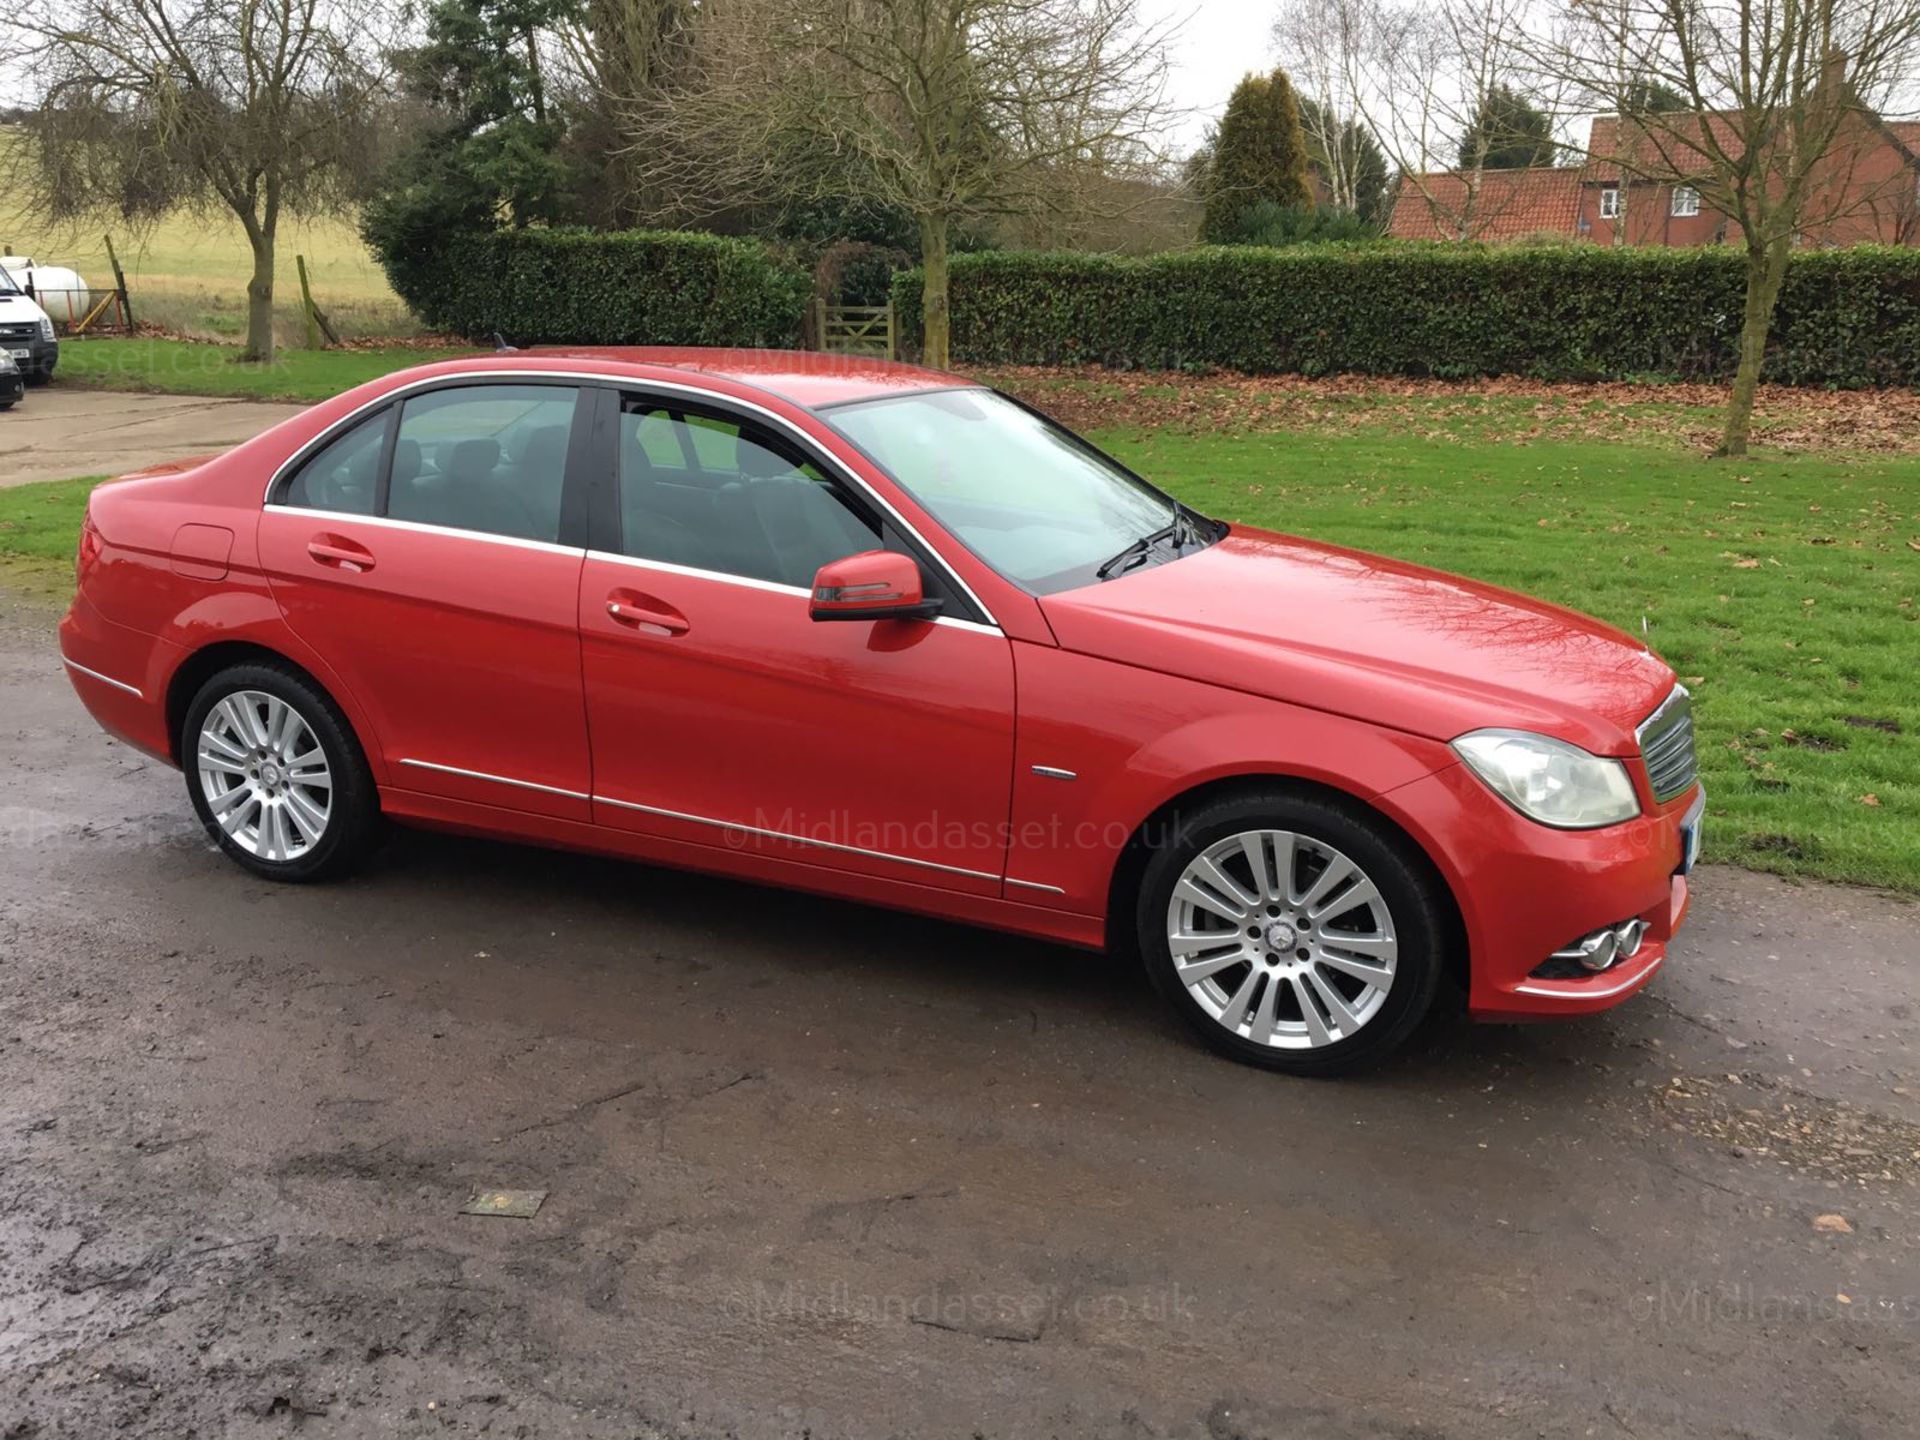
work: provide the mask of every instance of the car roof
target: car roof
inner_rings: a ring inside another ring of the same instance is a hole
[[[769,349],[635,346],[550,348],[543,346],[499,353],[504,362],[535,360],[595,362],[655,370],[663,368],[694,372],[765,390],[803,407],[812,408],[917,391],[976,385],[973,381],[941,371],[882,359],[825,352],[789,351]]]

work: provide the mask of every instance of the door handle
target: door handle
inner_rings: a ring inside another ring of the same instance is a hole
[[[679,611],[658,602],[646,603],[616,594],[607,600],[607,612],[615,621],[632,626],[653,628],[673,637],[689,631],[689,622]]]
[[[322,534],[310,540],[307,547],[308,555],[317,563],[362,574],[374,568],[374,557],[365,549],[352,541],[336,535]]]

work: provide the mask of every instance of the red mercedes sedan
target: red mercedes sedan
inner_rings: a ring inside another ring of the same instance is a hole
[[[77,596],[60,629],[63,658],[81,700],[106,730],[184,770],[191,802],[217,846],[250,872],[289,882],[341,875],[368,853],[389,821],[596,851],[872,902],[1140,957],[1155,985],[1207,1042],[1240,1061],[1308,1075],[1351,1070],[1399,1046],[1447,986],[1478,1016],[1505,1020],[1590,1013],[1630,996],[1658,970],[1685,912],[1702,815],[1687,691],[1640,641],[1571,611],[1414,565],[1203,517],[1020,402],[946,373],[807,353],[630,349],[518,352],[425,365],[355,388],[217,457],[153,468],[95,490],[79,543]]]

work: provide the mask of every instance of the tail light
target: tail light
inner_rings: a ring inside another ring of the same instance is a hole
[[[76,580],[84,580],[89,571],[100,556],[102,545],[99,533],[93,523],[90,508],[83,518],[76,557]]]

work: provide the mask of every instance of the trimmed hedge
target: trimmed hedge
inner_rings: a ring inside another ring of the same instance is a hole
[[[528,228],[485,232],[454,232],[419,253],[381,259],[398,294],[428,326],[474,338],[500,334],[517,343],[706,345],[797,347],[812,284],[807,272],[779,260],[761,243],[700,233]]]
[[[1476,247],[1391,243],[1287,248],[1215,247],[1134,259],[1074,253],[991,252],[953,257],[951,276],[951,349],[956,362],[1194,369],[1218,367],[1252,373],[1355,373],[1455,377],[1507,374],[1562,381],[1641,378],[1726,379],[1734,372],[1744,293],[1743,254],[1730,248]],[[1852,387],[1920,384],[1920,250],[1865,247],[1793,255],[1772,330],[1766,378],[1792,384]],[[896,276],[892,294],[903,335],[918,343],[921,275],[912,270]]]

